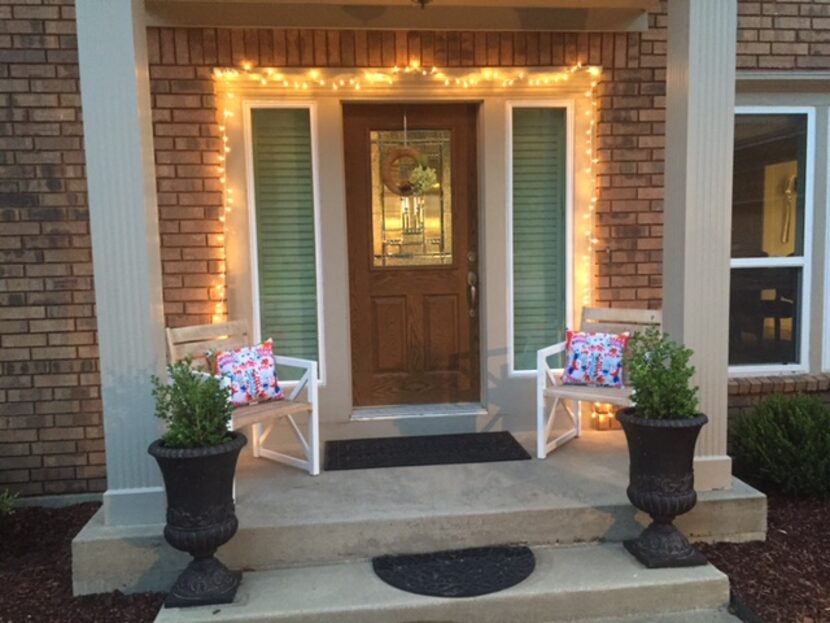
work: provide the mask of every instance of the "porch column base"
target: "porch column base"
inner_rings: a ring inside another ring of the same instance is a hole
[[[694,457],[695,490],[700,491],[704,491],[724,489],[730,489],[732,486],[732,458],[726,455],[714,456],[698,456]]]
[[[103,506],[105,523],[108,526],[152,525],[164,523],[166,503],[164,487],[145,487],[143,488],[119,489],[108,489],[103,496]]]

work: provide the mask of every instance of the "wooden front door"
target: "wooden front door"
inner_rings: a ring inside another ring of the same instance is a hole
[[[476,105],[392,105],[344,104],[344,119],[349,258],[353,397],[355,406],[464,402],[479,402],[478,285],[476,170]]]

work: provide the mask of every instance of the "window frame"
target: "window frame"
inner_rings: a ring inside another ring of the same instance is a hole
[[[573,290],[574,286],[574,213],[575,207],[574,192],[575,155],[574,151],[575,113],[576,101],[570,98],[554,99],[535,99],[510,100],[505,103],[506,136],[505,163],[506,187],[505,200],[506,209],[507,291],[506,303],[507,309],[508,339],[507,346],[508,378],[526,378],[535,377],[537,373],[535,368],[527,370],[516,370],[515,365],[514,341],[515,337],[514,317],[513,206],[513,111],[517,108],[552,108],[565,110],[566,149],[565,177],[566,181],[565,196],[565,271],[566,281],[565,314],[568,328],[573,326],[574,304]]]
[[[318,386],[322,387],[326,386],[326,347],[323,312],[325,291],[322,257],[321,210],[320,195],[318,113],[317,102],[313,100],[257,99],[242,100],[243,132],[246,194],[247,198],[248,238],[252,301],[252,318],[251,337],[257,344],[262,340],[261,327],[260,296],[255,183],[255,177],[253,157],[252,115],[253,109],[308,109],[309,118],[312,176],[316,287],[316,300],[318,351],[317,355],[318,373]],[[297,381],[280,381],[283,387],[294,387]]]
[[[803,244],[801,256],[791,257],[732,258],[730,253],[730,298],[731,296],[731,275],[733,270],[756,268],[801,268],[800,294],[801,298],[798,319],[800,330],[799,338],[800,342],[797,346],[798,362],[787,364],[729,364],[728,375],[737,377],[769,374],[792,373],[807,373],[810,368],[810,331],[812,288],[813,241],[813,225],[815,192],[816,106],[741,105],[735,107],[735,115],[806,115],[807,125],[806,131],[805,166]]]
[[[823,153],[825,166],[824,211],[825,224],[824,231],[824,257],[820,258],[824,272],[822,285],[824,290],[821,310],[823,335],[821,342],[822,351],[819,357],[820,371],[825,372],[830,372],[830,103],[823,103],[826,110],[826,130],[824,138]]]

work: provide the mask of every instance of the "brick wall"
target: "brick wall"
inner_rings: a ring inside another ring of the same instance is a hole
[[[104,486],[104,459],[97,368],[91,256],[86,199],[73,2],[68,0],[45,2],[0,2],[0,490],[6,486],[30,495],[101,490]]]
[[[830,407],[830,374],[802,374],[804,375],[759,377],[736,379],[731,379],[729,383],[728,414],[730,418],[751,410],[773,394],[793,395],[798,394],[807,394],[816,397]]]
[[[220,147],[211,73],[213,67],[238,67],[245,60],[257,66],[302,67],[395,66],[416,60],[426,67],[502,66],[569,66],[579,62],[606,67],[598,92],[601,116],[598,124],[601,197],[598,209],[597,299],[598,303],[659,307],[661,294],[662,180],[665,75],[664,32],[658,29],[646,34],[616,34],[326,31],[269,29],[196,29],[150,28],[147,35],[154,109],[166,314],[170,325],[183,325],[209,321],[217,294],[211,287],[220,268],[221,199],[216,162]]]
[[[599,90],[599,180],[602,190],[597,219],[596,302],[602,305],[659,306],[661,298],[661,258],[665,84],[665,14],[652,14],[649,32],[621,34],[328,31],[267,29],[148,29],[166,314],[168,325],[208,322],[217,294],[211,287],[221,269],[220,187],[215,164],[220,149],[211,71],[214,66],[237,66],[243,61],[288,67],[390,66],[418,59],[423,64],[447,67],[600,64],[606,69]],[[72,0],[0,0],[0,484],[30,494],[103,490],[105,482],[92,285]],[[824,1],[740,1],[738,66],[755,69],[830,69],[830,4]],[[737,388],[729,404],[749,400]]]
[[[577,62],[602,65],[605,69],[599,91],[598,153],[601,200],[597,207],[596,237],[600,240],[595,258],[595,303],[602,305],[657,307],[661,306],[663,169],[665,116],[666,16],[664,10],[650,16],[650,30],[642,34],[558,33],[388,32],[260,29],[149,29],[149,45],[153,83],[162,226],[164,235],[165,308],[170,325],[209,321],[216,294],[211,288],[219,269],[219,190],[214,166],[218,145],[210,70],[215,66],[238,66],[246,60],[258,66],[313,67],[394,66],[416,59],[428,67],[572,65]],[[756,2],[740,0],[738,65],[743,68],[830,68],[830,5],[824,2]]]
[[[765,1],[739,0],[739,28],[737,65],[739,69],[784,70],[794,69],[799,70],[830,69],[830,4],[823,0],[783,0],[775,2]]]

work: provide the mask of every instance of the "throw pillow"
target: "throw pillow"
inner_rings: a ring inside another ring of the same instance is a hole
[[[234,350],[218,352],[215,356],[216,364],[216,372],[230,381],[232,403],[236,406],[241,406],[264,401],[284,398],[283,392],[279,385],[275,367],[275,361],[273,353],[273,341],[269,339],[256,346],[239,348]]]
[[[566,339],[566,362],[562,379],[565,384],[572,384],[619,388],[623,386],[623,355],[629,337],[627,333],[619,334],[568,331]]]

